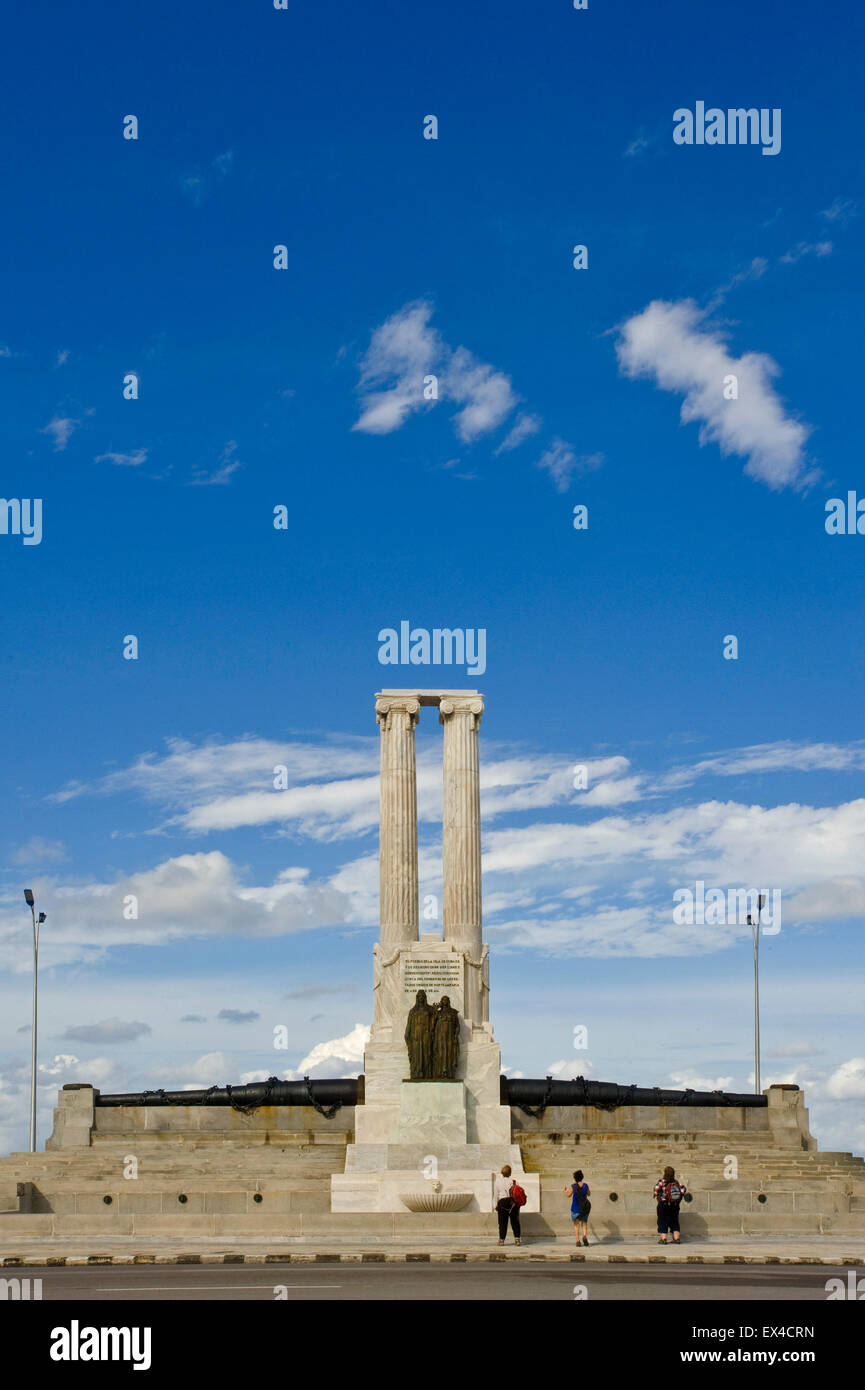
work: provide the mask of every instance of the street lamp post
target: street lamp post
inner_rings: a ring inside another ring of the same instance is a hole
[[[25,901],[31,910],[33,929],[33,987],[31,1075],[30,1124],[30,1153],[36,1152],[36,1093],[37,1071],[37,1001],[38,979],[38,945],[39,927],[46,919],[46,913],[36,914],[34,894],[30,888],[24,890]]]
[[[757,921],[753,921],[752,914],[748,914],[747,921],[752,930],[754,965],[754,1025],[755,1047],[755,1094],[760,1094],[761,1089],[760,1066],[760,1033],[759,1010],[759,946],[761,918],[761,913],[766,901],[766,894],[757,894]]]

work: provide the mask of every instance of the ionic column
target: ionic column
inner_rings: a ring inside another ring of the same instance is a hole
[[[377,698],[376,713],[381,732],[380,822],[380,941],[396,946],[411,943],[418,939],[419,916],[418,903],[418,870],[415,729],[419,712],[419,702],[414,697]]]
[[[439,702],[440,720],[444,727],[443,842],[443,915],[444,939],[465,948],[475,960],[480,959],[482,939],[480,813],[478,733],[483,709],[483,699],[477,696],[448,697]]]

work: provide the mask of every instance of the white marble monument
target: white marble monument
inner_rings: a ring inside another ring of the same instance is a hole
[[[332,1177],[331,1210],[341,1212],[437,1210],[493,1211],[493,1179],[506,1162],[529,1198],[524,1211],[539,1211],[539,1177],[524,1173],[519,1147],[511,1142],[511,1110],[500,1102],[500,1054],[489,1019],[488,947],[482,943],[480,820],[478,735],[484,700],[478,692],[413,690],[382,690],[375,699],[381,735],[380,870],[380,939],[374,948],[374,1021],[364,1059],[365,1099],[355,1110],[355,1142],[348,1147],[345,1171]],[[443,836],[443,934],[419,934],[415,728],[422,706],[437,706],[444,733]],[[404,1028],[419,989],[435,1005],[446,995],[460,1016],[460,1056],[454,1080],[411,1080]]]

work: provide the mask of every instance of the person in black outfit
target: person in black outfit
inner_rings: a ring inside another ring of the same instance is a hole
[[[519,1213],[520,1209],[510,1193],[513,1183],[511,1175],[512,1170],[510,1165],[504,1165],[499,1176],[495,1179],[494,1197],[499,1229],[499,1245],[504,1245],[509,1219],[513,1232],[516,1246],[521,1244],[521,1231]]]

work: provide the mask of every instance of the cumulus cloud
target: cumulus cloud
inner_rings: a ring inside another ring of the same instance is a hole
[[[594,1067],[591,1061],[581,1055],[579,1059],[562,1059],[548,1065],[545,1070],[545,1075],[558,1079],[575,1079],[578,1075],[588,1078],[594,1074]],[[523,1074],[511,1072],[510,1076],[520,1076]]]
[[[702,879],[710,886],[782,892],[784,926],[861,917],[865,906],[865,800],[813,806],[786,798],[780,805],[753,805],[741,794],[665,804],[677,792],[700,778],[758,775],[800,775],[819,770],[843,774],[864,766],[865,745],[781,742],[713,753],[687,766],[645,773],[620,754],[591,758],[514,751],[512,745],[487,743],[481,778],[486,917],[501,942],[562,953],[613,954],[706,953],[733,945],[749,928],[684,932],[673,921],[673,890]],[[315,875],[296,860],[256,883],[221,851],[179,855],[138,873],[86,884],[55,879],[32,884],[55,926],[50,945],[53,960],[92,959],[112,946],[232,933],[249,937],[373,923],[377,917],[378,863],[373,838],[378,822],[377,740],[373,738],[281,743],[249,738],[232,743],[172,744],[165,756],[150,755],[85,787],[65,788],[62,798],[132,792],[169,812],[169,831],[200,834],[273,824],[279,837],[304,835],[319,845],[354,836],[367,838],[360,854]],[[418,801],[421,892],[440,892],[441,755],[439,739],[418,735]],[[17,898],[11,890],[0,901],[0,950],[13,971],[30,968]],[[129,893],[139,899],[138,919],[124,920],[123,903]],[[290,771],[286,791],[272,791],[274,766]]]
[[[503,373],[476,359],[467,349],[461,347],[451,354],[444,373],[444,387],[447,396],[463,405],[453,421],[455,431],[462,442],[471,443],[479,437],[496,429],[516,405],[518,399],[513,390],[510,379]]]
[[[620,325],[616,349],[621,372],[630,377],[651,379],[663,390],[685,396],[680,413],[682,423],[699,422],[699,444],[716,443],[724,455],[736,454],[746,458],[745,472],[774,489],[807,486],[816,476],[808,467],[804,451],[810,428],[788,414],[772,383],[781,370],[769,355],[751,352],[735,357],[729,350],[720,331],[705,324],[706,312],[691,299],[677,302],[654,301]],[[738,381],[738,399],[724,399],[724,378],[734,374]]]
[[[831,1098],[836,1100],[865,1099],[865,1057],[855,1057],[841,1064],[830,1076],[825,1084],[825,1093]]]
[[[373,331],[370,345],[361,362],[360,375],[361,414],[353,429],[372,434],[388,434],[400,428],[411,414],[436,403],[424,397],[424,377],[434,374],[438,380],[439,399],[462,406],[451,419],[458,439],[468,444],[499,427],[519,402],[508,375],[482,361],[465,347],[450,348],[430,322],[434,309],[429,301],[415,301],[405,305]]]
[[[371,1030],[368,1025],[357,1023],[349,1034],[343,1037],[316,1044],[300,1062],[294,1073],[294,1080],[315,1073],[320,1078],[358,1075],[363,1066],[364,1051],[369,1039]],[[347,1071],[346,1067],[354,1067],[355,1071]]]
[[[270,884],[247,885],[230,859],[219,851],[175,856],[147,870],[117,877],[114,881],[66,884],[44,880],[38,885],[38,897],[53,925],[50,940],[51,963],[95,959],[111,946],[155,945],[183,938],[236,934],[255,938],[281,935],[355,921],[355,905],[349,896],[325,881],[313,881],[306,867],[283,869]],[[21,931],[17,895],[8,893],[0,903],[0,961],[14,971],[29,970],[29,951]],[[139,916],[133,920],[124,919],[124,906],[131,895],[137,901]]]
[[[410,414],[424,406],[423,377],[433,372],[445,349],[437,331],[430,326],[433,309],[432,303],[421,301],[407,304],[389,318],[373,332],[369,347],[361,362],[359,388],[362,404],[362,413],[352,429],[373,434],[388,434],[401,427]]]

